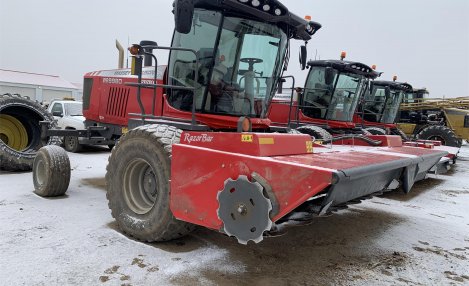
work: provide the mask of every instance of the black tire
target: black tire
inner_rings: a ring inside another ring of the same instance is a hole
[[[328,141],[332,139],[333,138],[331,134],[326,130],[320,127],[312,125],[306,125],[304,126],[298,127],[297,130],[304,134],[307,134],[314,138],[314,140],[319,140]]]
[[[27,171],[32,169],[33,162],[38,150],[45,145],[60,145],[60,138],[56,137],[50,137],[44,142],[41,141],[41,129],[38,121],[47,121],[54,122],[53,116],[49,113],[38,103],[21,96],[0,95],[0,132],[0,169],[11,171]],[[24,142],[19,145],[11,143],[18,140]],[[15,123],[8,126],[7,121]],[[13,134],[20,134],[18,137]]]
[[[83,147],[79,142],[78,137],[74,136],[65,136],[63,141],[64,147],[65,150],[69,152],[76,153],[82,151]]]
[[[33,191],[38,195],[44,197],[52,197],[64,195],[68,188],[70,182],[71,172],[70,162],[67,154],[65,150],[58,146],[49,145],[41,148],[37,153],[36,157],[33,164],[33,182],[35,190]]]
[[[409,138],[407,136],[401,129],[397,128],[393,128],[391,131],[392,136],[393,135],[397,135],[401,137],[403,142],[408,141],[409,141]]]
[[[112,150],[115,146],[115,144],[109,144],[108,146],[109,150]]]
[[[369,127],[364,129],[373,135],[385,135],[386,133],[386,131],[384,129],[376,127]]]
[[[131,130],[120,139],[119,143],[112,151],[108,163],[106,176],[108,205],[121,230],[136,239],[149,242],[156,241],[167,241],[181,237],[192,231],[195,226],[176,219],[170,209],[170,189],[172,144],[178,143],[182,131],[174,127],[154,124],[141,126]]]
[[[461,147],[462,143],[460,139],[456,135],[449,127],[441,125],[429,125],[421,130],[417,135],[417,139],[426,140],[436,140],[441,141],[443,145],[457,147]]]

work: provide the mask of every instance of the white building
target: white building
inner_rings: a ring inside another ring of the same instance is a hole
[[[71,83],[63,79],[58,76],[32,73],[0,69],[0,94],[8,93],[15,94],[19,94],[23,96],[27,96],[31,99],[40,102],[50,103],[54,99],[62,99],[65,97],[72,97],[76,100],[82,100],[82,89],[78,86]]]

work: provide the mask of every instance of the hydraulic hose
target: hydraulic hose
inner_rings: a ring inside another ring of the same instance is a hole
[[[327,144],[342,140],[350,139],[357,140],[361,140],[371,145],[372,146],[381,146],[382,142],[383,141],[378,140],[374,140],[366,136],[362,135],[342,135],[344,136],[334,137],[333,138],[328,140],[325,140],[322,142]]]

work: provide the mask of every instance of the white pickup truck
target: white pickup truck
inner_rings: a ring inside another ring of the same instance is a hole
[[[76,130],[80,130],[85,129],[84,123],[85,119],[82,112],[82,102],[71,101],[67,100],[57,100],[52,102],[49,106],[48,110],[54,117],[57,121],[57,127],[61,129]],[[63,141],[65,150],[72,152],[78,152],[83,148],[79,141],[78,137],[74,136],[64,136]]]

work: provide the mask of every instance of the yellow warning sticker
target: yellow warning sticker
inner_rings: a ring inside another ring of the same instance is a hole
[[[311,141],[306,141],[306,152],[309,153],[313,153],[313,142]]]
[[[126,134],[128,132],[128,128],[126,127],[122,127],[121,132],[123,133],[121,134]]]
[[[243,142],[252,143],[253,141],[253,135],[247,134],[242,134],[241,137],[241,142]]]
[[[274,138],[259,138],[259,144],[264,145],[271,145],[275,144],[274,142]]]

